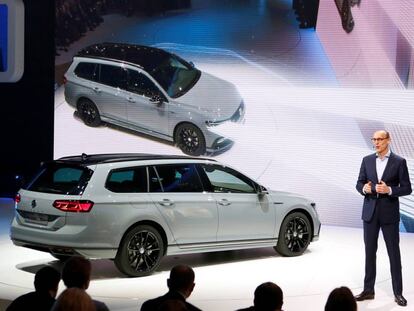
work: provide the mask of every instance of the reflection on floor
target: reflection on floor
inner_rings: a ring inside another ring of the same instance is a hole
[[[95,298],[103,301],[113,310],[137,310],[144,300],[163,294],[166,290],[166,278],[171,267],[182,262],[193,266],[196,274],[196,286],[190,301],[204,310],[233,310],[251,305],[255,287],[264,281],[271,281],[280,285],[284,292],[284,309],[290,311],[323,310],[327,296],[333,288],[344,285],[350,287],[355,294],[361,291],[364,259],[362,233],[361,229],[322,226],[320,241],[312,243],[308,251],[302,256],[294,258],[281,257],[271,248],[166,257],[154,275],[142,278],[126,278],[118,272],[110,260],[93,260],[93,273],[92,280],[88,293]],[[61,264],[48,254],[14,246],[8,238],[8,229],[14,212],[12,200],[0,200],[0,251],[2,258],[0,265],[0,308],[19,295],[32,290],[34,273],[43,265],[52,265],[61,269]],[[400,310],[393,300],[388,260],[384,243],[380,238],[377,267],[376,300],[358,303],[359,311],[370,310]],[[404,293],[409,305],[405,310],[413,310],[414,296],[414,266],[409,264],[414,262],[414,235],[402,233],[401,237],[404,283]],[[64,289],[64,285],[60,284],[60,292]]]

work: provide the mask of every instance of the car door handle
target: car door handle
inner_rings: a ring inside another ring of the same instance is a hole
[[[163,199],[163,200],[158,202],[160,205],[165,206],[170,206],[174,205],[174,202],[168,199]]]
[[[101,91],[102,90],[98,87],[93,87],[93,89],[96,93],[100,93]]]
[[[226,199],[222,199],[218,201],[218,205],[219,204],[223,206],[226,206],[231,205],[231,202]]]
[[[131,97],[129,97],[127,98],[128,102],[135,103],[135,100]]]

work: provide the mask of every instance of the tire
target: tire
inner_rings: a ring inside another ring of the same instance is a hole
[[[81,99],[77,105],[77,110],[80,117],[85,124],[86,125],[92,127],[96,127],[100,125],[101,124],[101,120],[99,111],[96,106],[93,102],[87,99]]]
[[[174,137],[174,140],[177,146],[181,149],[183,153],[193,156],[198,156],[206,153],[206,147],[205,138],[203,134],[199,128],[194,125],[190,123],[181,123],[176,129]]]
[[[307,248],[310,242],[311,238],[312,231],[310,223],[308,217],[304,214],[300,212],[295,212],[286,216],[282,223],[280,228],[278,242],[275,248],[278,253],[284,256],[290,257],[297,256],[301,255]]]
[[[121,272],[129,276],[138,277],[149,275],[157,268],[164,253],[164,244],[160,233],[152,227],[147,225],[138,225],[128,232],[125,235],[122,240],[115,259],[115,265]]]

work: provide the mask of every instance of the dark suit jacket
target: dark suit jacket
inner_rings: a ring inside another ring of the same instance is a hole
[[[392,195],[384,194],[386,195],[377,194],[375,190],[375,186],[379,181],[376,171],[376,154],[372,154],[363,158],[356,187],[357,191],[364,195],[364,200],[362,214],[362,220],[369,222],[372,218],[375,208],[381,208],[380,218],[383,223],[394,223],[399,222],[400,218],[399,209],[399,202],[398,197],[410,194],[412,191],[406,161],[405,159],[391,152],[389,159],[383,174],[382,179],[392,190]],[[367,181],[372,181],[372,194],[364,194],[362,188]]]
[[[157,298],[146,301],[141,307],[141,311],[154,311],[158,310],[160,306],[164,301],[169,300],[177,300],[181,301],[185,303],[186,307],[189,311],[201,311],[200,309],[191,304],[187,302],[183,296],[180,293],[172,291],[170,291],[164,295]]]
[[[11,311],[32,310],[47,311],[51,310],[52,307],[55,301],[56,300],[47,293],[35,292],[31,292],[17,298],[8,306],[7,311]]]

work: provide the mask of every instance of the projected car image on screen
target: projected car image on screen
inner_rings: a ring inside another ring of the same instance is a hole
[[[232,145],[232,141],[213,132],[214,127],[225,122],[243,122],[245,110],[243,101],[236,87],[231,83],[207,73],[199,70],[191,63],[187,62],[178,56],[158,48],[135,45],[114,43],[104,43],[90,46],[82,50],[75,56],[71,65],[65,75],[65,100],[76,109],[79,116],[86,125],[94,127],[106,122],[173,142],[186,154],[198,156],[203,154],[226,150]]]
[[[271,191],[236,170],[212,160],[177,156],[167,156],[143,154],[84,155],[67,157],[44,164],[34,179],[20,191],[16,198],[17,210],[11,229],[11,238],[15,244],[48,252],[60,259],[73,255],[80,255],[90,258],[113,258],[119,270],[128,275],[135,276],[148,275],[156,269],[164,255],[183,254],[264,247],[275,247],[276,251],[285,256],[297,256],[304,253],[310,243],[319,238],[320,222],[314,203],[301,195],[278,191]]]

